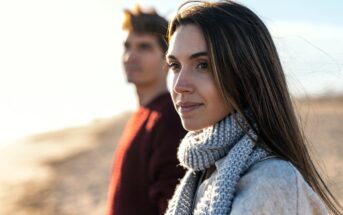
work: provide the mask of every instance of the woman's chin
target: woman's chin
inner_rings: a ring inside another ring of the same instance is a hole
[[[185,130],[190,131],[199,131],[209,126],[211,125],[206,125],[199,123],[193,122],[189,122],[189,120],[182,120],[182,124]]]

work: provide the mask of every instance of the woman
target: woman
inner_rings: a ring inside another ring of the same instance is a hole
[[[166,214],[285,214],[327,214],[327,208],[335,214],[340,214],[341,208],[326,186],[315,168],[307,150],[292,106],[284,75],[276,49],[267,28],[259,18],[248,8],[230,1],[215,3],[194,2],[179,12],[169,25],[169,38],[170,46],[166,56],[169,67],[174,74],[172,95],[174,104],[182,120],[183,125],[189,132],[182,141],[177,154],[182,166],[186,167],[188,171],[176,190],[167,210]]]

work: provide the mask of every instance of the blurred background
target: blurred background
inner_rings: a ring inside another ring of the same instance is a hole
[[[134,88],[125,82],[121,59],[123,34],[121,30],[124,8],[131,8],[138,3],[144,8],[154,7],[163,16],[170,19],[183,1],[151,0],[131,1],[97,0],[0,0],[0,185],[0,214],[103,214],[106,202],[106,191],[113,153],[122,130],[130,114],[138,106]],[[343,1],[337,0],[322,1],[318,0],[286,1],[258,0],[239,0],[245,5],[257,13],[267,25],[277,46],[299,117],[304,126],[313,155],[330,186],[342,204],[343,198],[343,167],[343,16]]]

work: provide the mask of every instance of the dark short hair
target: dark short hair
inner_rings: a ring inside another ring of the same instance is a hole
[[[124,12],[125,17],[122,28],[129,31],[139,33],[143,33],[155,35],[161,48],[164,53],[168,50],[168,43],[166,38],[168,27],[168,21],[157,13],[154,9],[147,11],[143,11],[139,5],[136,5],[134,9],[130,10],[126,9]]]

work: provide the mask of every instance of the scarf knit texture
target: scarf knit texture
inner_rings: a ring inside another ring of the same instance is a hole
[[[191,131],[185,136],[180,145],[178,151],[178,158],[182,166],[188,168],[187,172],[177,187],[172,199],[170,200],[166,215],[208,215],[226,215],[230,213],[232,203],[235,193],[235,189],[241,177],[250,166],[269,155],[265,150],[255,145],[256,135],[240,113],[233,113],[214,125],[200,131]],[[204,194],[194,209],[193,206],[198,183],[202,173],[208,168],[216,164],[214,163],[223,158],[223,163],[217,171],[217,175],[210,189],[205,190]]]

